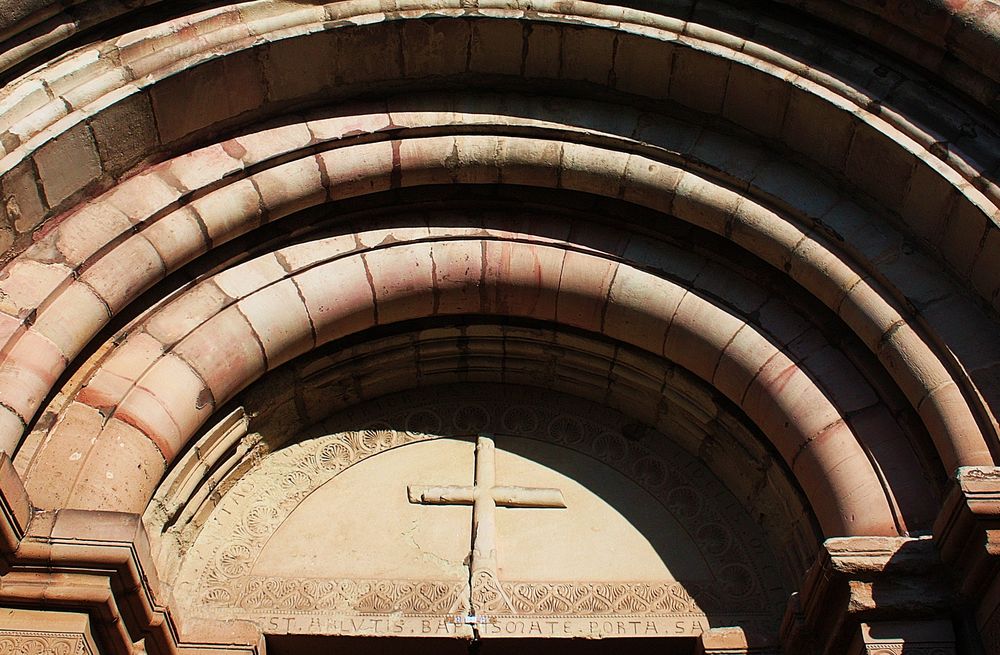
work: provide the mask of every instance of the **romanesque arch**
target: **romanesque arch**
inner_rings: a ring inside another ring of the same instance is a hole
[[[989,653],[1000,633],[992,549],[1000,390],[997,84],[997,47],[992,2],[860,7],[850,3],[572,3],[254,2],[226,4],[17,3],[1,10],[5,88],[0,98],[3,267],[0,284],[0,444],[11,458],[4,465],[6,559],[0,595],[24,624],[60,620],[83,646],[102,651],[257,650],[272,630],[262,618],[204,614],[192,589],[212,576],[198,558],[225,550],[226,516],[246,510],[246,489],[282,483],[268,474],[300,450],[336,444],[377,460],[382,447],[461,439],[454,407],[435,410],[445,423],[371,427],[361,418],[396,403],[463,397],[464,407],[491,407],[489,397],[575,399],[628,450],[667,442],[656,467],[688,458],[760,537],[762,561],[776,560],[772,596],[786,603],[759,626],[706,611],[688,646],[707,652],[894,652],[903,645]],[[550,449],[569,447],[554,432],[493,420],[510,439],[551,439]],[[546,401],[531,399],[524,412],[550,416]]]

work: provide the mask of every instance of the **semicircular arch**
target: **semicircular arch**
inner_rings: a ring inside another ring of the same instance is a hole
[[[661,210],[729,238],[778,269],[789,270],[795,279],[842,317],[882,361],[931,431],[947,471],[957,465],[982,463],[991,457],[975,423],[984,408],[962,398],[970,384],[947,352],[935,351],[933,331],[921,334],[907,309],[886,290],[885,272],[834,245],[806,206],[797,215],[779,212],[701,174],[637,153],[543,139],[481,135],[424,137],[354,144],[289,161],[281,155],[289,146],[268,133],[256,142],[250,139],[208,148],[139,177],[68,219],[11,266],[3,287],[14,304],[9,313],[6,370],[17,378],[21,352],[49,353],[47,374],[26,385],[22,374],[4,410],[10,444],[28,422],[56,376],[106,321],[140,291],[200,253],[258,225],[330,199],[404,186],[459,182],[546,185],[616,197]],[[62,302],[85,303],[90,321],[81,321],[71,335],[62,331]],[[828,214],[852,224],[862,216],[835,199],[827,199],[841,210]],[[140,193],[147,201],[128,215],[120,209],[123,199],[134,198]],[[350,130],[357,121],[332,119],[332,139]],[[163,180],[175,179],[186,189],[205,185],[200,191],[183,193]],[[226,151],[237,147],[250,164],[244,178],[247,163]],[[910,269],[895,269],[894,279],[905,278]],[[560,151],[557,167],[552,166],[552,149]],[[82,229],[90,231],[86,240],[76,238]],[[291,126],[285,132],[303,134],[303,129]],[[93,232],[95,218],[103,228]]]
[[[605,335],[679,364],[716,387],[755,422],[798,477],[827,534],[892,534],[899,530],[891,503],[863,445],[864,435],[856,435],[843,416],[860,407],[852,394],[841,397],[841,409],[814,380],[825,377],[810,371],[810,358],[795,362],[789,344],[690,289],[640,267],[654,268],[658,263],[582,249],[566,243],[532,241],[531,235],[480,235],[480,228],[414,228],[349,235],[281,250],[211,277],[142,321],[105,359],[63,414],[79,417],[65,437],[53,435],[30,464],[46,470],[46,460],[68,449],[82,449],[81,472],[63,484],[34,488],[29,468],[28,487],[42,506],[102,507],[112,499],[117,507],[144,508],[163,471],[211,413],[263,373],[328,342],[372,327],[429,316],[501,315],[553,322]],[[132,477],[121,483],[135,485],[129,500],[87,470],[109,466],[107,448],[116,443],[127,444],[132,457],[115,468],[126,469],[135,457],[147,462],[143,485]],[[830,366],[830,360],[820,355],[814,365]],[[90,416],[90,428],[80,430],[83,417]],[[915,470],[903,477],[920,477]]]

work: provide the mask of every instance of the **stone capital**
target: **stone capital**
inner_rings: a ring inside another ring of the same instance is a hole
[[[934,526],[935,539],[943,561],[952,572],[961,601],[970,610],[975,626],[974,631],[980,634],[987,652],[995,652],[1000,646],[1000,467],[978,467],[960,467]]]
[[[954,630],[951,620],[926,620],[924,621],[892,621],[863,623],[859,626],[853,642],[847,653],[853,655],[952,655],[956,652]]]
[[[147,652],[175,655],[189,643],[205,644],[207,634],[219,647],[202,647],[200,652],[257,653],[263,649],[260,632],[245,622],[205,625],[195,620],[179,626],[161,599],[170,595],[159,586],[141,517],[130,513],[70,509],[44,511],[34,508],[7,454],[0,451],[0,564],[3,580],[0,591],[0,637],[14,651],[78,655],[105,653],[112,655],[134,655]]]
[[[826,539],[798,594],[794,594],[789,603],[782,628],[782,639],[788,652],[832,654],[846,652],[863,623],[904,619],[921,621],[949,616],[953,597],[950,585],[932,540],[928,537],[843,537]]]
[[[959,583],[959,591],[965,598],[981,598],[1000,571],[1000,467],[960,467],[956,473],[955,482],[949,491],[934,526],[935,540],[940,551],[942,560],[951,567]]]
[[[100,652],[91,632],[91,621],[87,614],[55,611],[44,611],[5,608],[0,611],[0,641],[3,645],[0,649],[8,653],[39,653],[43,655],[96,655]]]

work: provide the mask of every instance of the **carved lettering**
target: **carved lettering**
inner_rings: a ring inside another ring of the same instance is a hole
[[[414,635],[439,636],[472,635],[473,623],[481,636],[490,637],[542,637],[549,636],[586,638],[631,637],[696,636],[705,631],[707,623],[703,617],[619,617],[585,620],[580,618],[568,617],[556,620],[533,617],[492,617],[488,616],[468,617],[440,617],[340,616],[291,616],[270,614],[251,618],[271,634],[353,635]]]

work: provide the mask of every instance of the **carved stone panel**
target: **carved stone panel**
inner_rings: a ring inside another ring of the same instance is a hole
[[[44,612],[28,610],[2,609],[0,613],[0,655],[98,655],[89,627],[89,620],[86,615],[66,612]]]
[[[235,484],[221,500],[184,562],[175,593],[193,612],[209,618],[250,618],[268,633],[429,636],[456,635],[495,637],[546,636],[581,637],[697,635],[714,626],[737,625],[756,633],[773,632],[786,596],[758,531],[733,498],[703,467],[664,438],[636,440],[623,437],[623,417],[586,406],[587,413],[525,394],[517,404],[509,398],[446,399],[410,394],[379,404],[380,416],[369,406],[333,418],[296,443],[266,457]],[[496,449],[489,511],[482,504],[484,457],[475,450],[489,441]],[[423,503],[412,497],[415,489],[434,488],[447,502]],[[547,498],[557,491],[566,505],[531,498]]]

